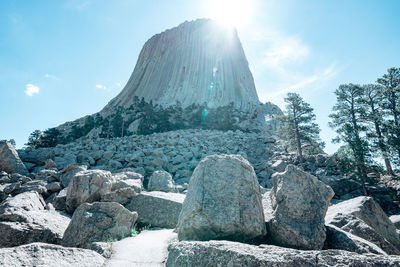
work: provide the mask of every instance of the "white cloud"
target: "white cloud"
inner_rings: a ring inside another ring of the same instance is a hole
[[[57,76],[47,73],[44,75],[45,78],[50,79],[56,80],[60,80]]]
[[[106,89],[108,88],[104,85],[100,84],[96,84],[95,87],[99,89]]]
[[[118,83],[115,83],[117,87],[121,87],[122,86],[121,83],[117,82]]]
[[[38,94],[40,90],[39,87],[32,84],[26,84],[26,87],[25,94],[29,96],[33,96],[33,94]]]

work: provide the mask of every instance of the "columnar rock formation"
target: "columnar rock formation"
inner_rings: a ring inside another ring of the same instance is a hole
[[[105,110],[118,106],[130,106],[133,102],[134,97],[143,98],[148,102],[152,101],[164,106],[175,104],[178,100],[184,108],[194,103],[201,104],[206,103],[210,107],[224,106],[232,102],[239,108],[246,110],[259,102],[254,83],[245,55],[236,31],[222,26],[212,20],[202,19],[194,21],[187,22],[154,36],[146,42],[140,54],[134,70],[123,91],[106,106]]]

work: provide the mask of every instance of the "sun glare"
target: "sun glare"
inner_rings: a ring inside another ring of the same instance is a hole
[[[253,0],[208,0],[209,10],[209,17],[221,23],[222,25],[230,27],[237,27],[237,28],[245,26],[248,22],[253,12],[254,4]]]

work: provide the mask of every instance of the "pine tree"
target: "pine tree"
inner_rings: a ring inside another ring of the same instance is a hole
[[[319,126],[314,122],[316,118],[315,114],[313,112],[313,108],[301,98],[299,94],[293,93],[288,93],[286,98],[284,99],[287,104],[285,114],[278,117],[278,120],[282,121],[283,125],[280,130],[280,132],[284,140],[288,143],[289,149],[298,151],[297,152],[300,162],[303,162],[303,151],[305,146],[320,146],[320,140],[319,136],[320,130]]]
[[[389,139],[391,147],[396,151],[399,162],[400,160],[400,68],[389,68],[386,75],[384,73],[383,77],[378,79],[377,81],[382,87],[382,92],[384,96],[383,100],[381,104],[387,115],[391,117],[391,120],[388,121],[387,128],[389,135],[390,139]]]
[[[35,130],[35,131],[31,133],[28,139],[28,141],[25,145],[31,148],[36,148],[34,149],[41,147],[41,138],[43,134],[42,131],[38,130]]]
[[[366,132],[367,128],[362,123],[362,119],[365,113],[365,109],[362,103],[363,90],[361,86],[353,84],[345,84],[340,86],[335,92],[337,101],[333,108],[333,113],[329,114],[332,121],[328,124],[337,131],[338,137],[333,141],[337,142],[341,141],[347,144],[353,153],[357,174],[361,181],[364,193],[367,194],[365,186],[367,178],[367,170],[366,163],[369,149],[368,147],[368,143],[362,140],[362,134]]]
[[[383,101],[383,97],[382,90],[381,86],[374,84],[368,84],[362,86],[364,96],[361,100],[364,107],[366,111],[365,116],[365,120],[373,126],[368,129],[368,137],[372,137],[374,141],[372,143],[374,147],[378,148],[383,158],[385,164],[386,170],[389,175],[393,175],[393,172],[389,156],[389,149],[382,130],[384,123],[384,112],[380,106]]]

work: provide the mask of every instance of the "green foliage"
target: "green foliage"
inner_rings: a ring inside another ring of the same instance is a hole
[[[286,110],[284,115],[277,117],[284,125],[279,129],[279,133],[286,142],[289,150],[298,152],[301,162],[303,157],[303,150],[309,154],[317,154],[322,152],[324,145],[319,136],[320,130],[319,126],[315,122],[316,117],[313,112],[313,108],[301,98],[299,94],[293,93],[288,93],[285,99],[286,104]]]
[[[34,149],[41,147],[41,138],[43,134],[40,130],[34,130],[36,131],[32,132],[28,138],[28,140],[27,144],[25,144],[26,146],[32,148],[36,148]]]
[[[368,143],[364,139],[367,128],[363,121],[366,112],[365,107],[362,103],[362,99],[364,91],[361,86],[353,84],[345,84],[340,86],[335,92],[336,98],[336,103],[333,108],[333,111],[330,115],[331,120],[330,126],[335,129],[338,135],[335,141],[341,141],[348,145],[353,154],[358,177],[359,177],[362,183],[365,191],[366,174],[367,168],[366,164],[369,156],[369,150]]]

